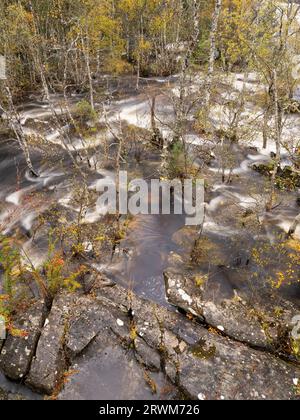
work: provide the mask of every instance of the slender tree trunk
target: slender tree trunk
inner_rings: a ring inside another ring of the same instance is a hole
[[[28,168],[32,175],[36,177],[40,177],[38,173],[34,168],[31,158],[29,148],[26,137],[20,119],[19,115],[15,108],[10,90],[8,86],[6,86],[7,97],[9,105],[9,111],[6,111],[1,105],[0,107],[7,119],[11,127],[15,134],[18,143],[20,147],[23,152],[26,162]]]
[[[49,104],[52,115],[54,117],[56,124],[56,126],[60,136],[60,138],[69,156],[75,167],[80,173],[85,179],[85,175],[80,167],[77,163],[70,149],[68,144],[65,140],[65,134],[62,128],[56,111],[51,99],[47,83],[42,64],[40,63],[38,58],[38,65],[40,69],[40,74],[43,87],[44,93]],[[79,158],[82,159],[80,155],[76,149],[74,147],[74,151]]]
[[[82,49],[84,57],[87,73],[89,85],[90,97],[90,104],[93,110],[95,109],[94,95],[93,82],[92,75],[90,58],[89,41],[89,36],[87,31],[85,31],[85,34],[81,32],[81,39]],[[85,35],[86,37],[86,43],[85,40]]]
[[[155,134],[157,129],[155,117],[156,100],[156,97],[154,96],[152,97],[151,106],[151,127],[154,134]]]
[[[86,62],[87,74],[89,83],[90,99],[90,104],[93,110],[95,110],[94,94],[93,83],[92,75],[91,71],[90,60],[90,55],[88,50],[86,49],[84,53],[85,61]],[[84,49],[86,48],[84,47],[83,47]],[[84,40],[83,43],[84,45]]]
[[[208,71],[206,82],[206,89],[204,103],[205,109],[208,109],[210,104],[211,96],[212,81],[214,70],[215,59],[216,45],[216,37],[221,10],[222,4],[222,0],[215,0],[215,8],[214,13],[212,19],[212,24],[210,36],[210,51]]]
[[[89,82],[90,96],[90,103],[93,110],[95,110],[94,96],[93,83],[91,71],[90,62],[90,57],[88,52],[87,54],[85,54],[87,70],[88,78]]]
[[[268,127],[269,117],[269,104],[268,107],[265,112],[264,114],[263,123],[263,149],[266,149],[268,144],[268,133],[269,125]]]
[[[120,190],[120,179],[121,164],[121,160],[123,149],[123,136],[121,135],[119,139],[118,149],[116,159],[116,186],[117,206],[117,210],[116,215],[118,227],[118,231],[120,231],[120,210],[119,206]]]
[[[139,88],[140,84],[139,85],[140,79],[140,52],[138,52],[137,67],[136,83],[136,89],[138,92]]]
[[[225,183],[226,179],[225,172],[226,171],[225,164],[225,157],[224,138],[222,135],[221,144],[221,160],[222,176],[222,183]]]
[[[157,97],[153,96],[151,102],[151,118],[152,140],[159,149],[162,150],[163,148],[164,141],[160,131],[156,124],[155,112],[156,106],[156,98]]]
[[[35,65],[40,75],[41,80],[44,94],[49,104],[51,112],[56,124],[56,127],[58,131],[63,145],[76,169],[77,169],[82,176],[85,181],[85,174],[77,163],[70,149],[68,144],[65,139],[65,135],[64,131],[61,126],[57,113],[51,99],[47,82],[44,70],[44,66],[41,57],[41,53],[39,48],[39,44],[35,44],[37,45],[32,45],[36,48],[32,52],[32,57],[33,55]],[[31,1],[29,1],[30,8],[31,8],[34,19],[33,20],[34,28],[36,39],[39,39],[39,31],[37,22],[33,10],[34,10],[32,6]],[[80,155],[76,149],[77,148],[73,148],[77,156],[81,159]],[[72,142],[68,139],[72,146]]]
[[[270,196],[266,208],[267,211],[271,211],[273,206],[274,199],[276,186],[276,180],[280,164],[281,156],[281,130],[282,132],[281,123],[282,119],[280,115],[280,107],[278,95],[277,71],[277,70],[273,70],[274,86],[274,100],[275,122],[275,128],[276,156],[274,162],[274,169],[272,175]]]
[[[64,83],[63,90],[65,103],[65,107],[67,112],[68,118],[69,116],[70,121],[76,130],[76,132],[78,135],[80,139],[87,162],[89,167],[91,167],[91,164],[89,158],[88,153],[86,150],[87,145],[84,138],[83,137],[80,132],[81,131],[77,129],[77,125],[76,122],[73,117],[69,106],[69,102],[67,96],[67,78],[68,60],[69,52],[71,51],[72,47],[70,49],[65,52],[65,56],[64,77]],[[83,158],[79,152],[78,150],[78,154],[81,160],[83,160]]]

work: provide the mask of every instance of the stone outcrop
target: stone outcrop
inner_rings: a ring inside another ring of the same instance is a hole
[[[106,368],[102,367],[98,370],[103,374],[110,365],[109,359],[114,359],[115,348],[111,348],[112,342],[120,345],[128,351],[134,352],[140,367],[160,371],[165,375],[166,379],[188,398],[199,399],[295,399],[295,384],[300,375],[300,370],[266,352],[255,350],[246,345],[209,331],[205,328],[172,311],[141,299],[118,286],[99,289],[93,297],[85,297],[79,300],[77,305],[80,310],[80,317],[74,313],[76,320],[72,321],[66,344],[67,349],[72,353],[72,370],[78,369],[61,394],[61,399],[71,395],[73,389],[79,394],[84,382],[82,376],[87,368],[89,358],[97,352],[97,348],[102,355],[106,352],[110,353],[110,358],[106,355]],[[120,381],[124,380],[125,368],[116,373]],[[83,336],[88,337],[92,341],[80,340]]]
[[[0,370],[9,378],[13,380],[21,380],[25,377],[29,370],[41,332],[42,328],[44,324],[47,311],[43,301],[38,301],[27,309],[27,310],[14,321],[14,327],[22,332],[22,336],[16,336],[8,335],[0,354]]]
[[[188,295],[192,291],[186,284],[181,284],[182,279],[173,275],[165,280],[171,289],[178,284],[180,290],[179,295],[169,295],[172,300],[187,313],[187,316],[145,300],[119,286],[97,281],[90,294],[60,295],[56,298],[42,331],[26,382],[31,388],[47,394],[55,394],[58,399],[172,399],[179,398],[216,400],[263,399],[281,400],[297,398],[296,386],[300,378],[300,368],[279,359],[265,349],[255,349],[243,342],[233,339],[227,335],[227,325],[223,318],[223,328],[215,329],[199,324],[200,316],[190,316],[200,309]],[[257,336],[257,345],[264,345],[264,335]],[[253,321],[253,330],[255,334],[259,327]],[[200,297],[197,304],[201,304]]]
[[[41,336],[38,343],[35,355],[32,362],[30,371],[25,383],[30,387],[42,393],[51,394],[58,385],[67,366],[64,350],[64,344],[66,332],[69,327],[68,321],[70,313],[74,304],[75,296],[62,294],[64,295],[58,295],[54,302],[50,314],[46,320]]]
[[[199,274],[197,275],[185,275],[172,269],[164,273],[167,297],[170,303],[187,313],[235,340],[245,343],[254,348],[260,348],[271,352],[284,351],[283,347],[287,346],[291,319],[298,313],[296,308],[290,303],[273,297],[273,301],[269,298],[264,300],[264,295],[254,302],[244,293],[235,290],[232,297],[220,297],[211,293],[212,285],[211,279]],[[281,307],[280,314],[277,314],[274,308]],[[274,303],[268,306],[267,302]]]

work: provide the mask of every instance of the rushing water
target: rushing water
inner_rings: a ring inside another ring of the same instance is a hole
[[[38,179],[29,176],[23,156],[15,143],[2,141],[0,145],[0,167],[1,185],[0,194],[1,198],[0,217],[1,230],[6,233],[13,232],[17,227],[23,233],[26,252],[30,253],[34,263],[41,262],[47,248],[47,239],[38,234],[31,238],[31,229],[39,214],[57,202],[73,211],[70,205],[70,179],[72,175],[71,163],[66,151],[62,150],[55,164],[51,161],[43,158],[39,152],[33,152],[32,157],[34,166],[41,175]],[[137,216],[130,224],[128,234],[121,244],[111,266],[107,268],[124,286],[129,287],[141,295],[161,303],[165,301],[162,274],[168,265],[168,255],[172,252],[181,251],[173,240],[173,235],[184,226],[184,218],[179,216],[149,216]],[[229,185],[220,184],[220,172],[218,160],[213,161],[210,170],[211,181],[214,185],[212,198],[208,199],[207,214],[204,227],[205,233],[213,236],[223,242],[236,233],[234,224],[226,219],[226,205],[233,202],[244,210],[255,209],[265,186],[265,179],[251,170],[249,165],[255,162],[269,159],[269,154],[272,149],[272,143],[270,143],[269,150],[256,152],[242,147],[234,149],[236,166],[232,171],[236,181]],[[176,82],[176,78],[148,82],[146,94],[127,95],[125,99],[111,103],[107,109],[110,121],[124,120],[131,124],[144,128],[149,128],[150,124],[149,112],[150,108],[149,95],[155,85],[164,85]],[[276,227],[287,231],[298,211],[294,194],[282,194],[283,203],[268,218],[268,230],[264,233],[272,240],[272,231]],[[35,99],[19,108],[24,125],[28,121],[47,122],[50,116],[47,104]],[[159,93],[156,105],[159,119],[172,118],[172,109],[165,96]],[[113,173],[99,169],[89,175],[89,182],[92,187],[101,178],[113,178]],[[87,214],[86,221],[92,223],[100,219],[92,207]],[[194,134],[190,134],[187,139],[192,147],[201,144],[201,139]],[[62,98],[58,95],[51,97],[57,109],[61,110],[59,102]],[[145,162],[140,165],[145,176]],[[251,184],[255,185],[254,191],[247,187]],[[81,98],[71,98],[75,102]]]
[[[206,198],[208,210],[202,232],[223,249],[228,262],[219,267],[203,266],[209,270],[211,278],[216,280],[212,284],[214,298],[218,295],[232,297],[235,289],[250,287],[249,281],[240,281],[248,276],[252,268],[248,261],[249,255],[247,250],[261,240],[275,241],[277,235],[287,231],[299,209],[296,204],[296,193],[280,193],[281,205],[271,214],[267,216],[258,208],[262,201],[260,194],[265,186],[265,178],[250,169],[249,164],[269,159],[269,152],[250,150],[247,146],[234,149],[236,166],[233,170],[234,181],[228,185],[220,183],[221,177],[218,160],[212,163],[207,175],[212,186],[211,196]],[[0,148],[1,205],[0,210],[0,224],[2,232],[13,233],[18,229],[23,236],[24,248],[35,264],[41,264],[47,252],[47,237],[38,233],[32,238],[32,227],[40,214],[57,202],[76,213],[70,204],[70,180],[73,175],[69,158],[63,149],[56,163],[48,160],[44,161],[40,153],[34,151],[32,158],[34,166],[41,175],[38,179],[31,177],[28,173],[23,155],[12,141],[1,141]],[[174,241],[174,234],[185,226],[184,216],[170,215],[136,216],[129,225],[127,234],[118,247],[110,265],[105,266],[105,271],[116,281],[147,299],[152,300],[162,305],[166,304],[163,273],[170,265],[169,257],[171,253],[183,254],[187,251]],[[124,100],[115,102],[110,105],[108,112],[112,122],[122,118],[129,123],[149,129],[149,101],[146,95],[130,95]],[[267,222],[257,235],[244,234],[234,219],[236,214],[230,210],[233,205],[245,211],[253,209]],[[46,103],[34,101],[22,107],[22,120],[24,124],[30,120],[46,122],[51,115]],[[300,283],[284,288],[280,293],[300,304]],[[92,188],[100,179],[113,177],[113,173],[99,168],[89,175],[89,184]],[[157,105],[161,118],[172,115],[171,107],[165,103],[165,98],[159,97]],[[201,144],[201,139],[191,132],[188,141],[192,147]],[[86,220],[93,224],[99,218],[92,207]],[[238,271],[234,266],[234,261],[243,266],[247,265],[247,270]],[[48,141],[57,142],[56,132],[48,135]],[[9,383],[0,376],[0,386],[5,388]],[[139,170],[145,173],[147,166],[143,161]],[[108,390],[107,397],[111,397],[113,391]],[[112,390],[116,390],[116,384],[111,383]],[[18,387],[14,386],[9,390],[18,391]],[[238,237],[239,241],[233,240]]]
[[[119,252],[121,257],[118,255],[113,259],[117,262],[110,268],[115,275],[115,278],[124,286],[129,288],[142,297],[149,299],[161,304],[165,305],[165,289],[163,277],[163,272],[168,266],[168,257],[171,252],[179,252],[179,247],[172,239],[174,234],[185,225],[185,218],[175,215],[143,215],[136,218],[129,227],[129,232],[125,240],[121,241]]]

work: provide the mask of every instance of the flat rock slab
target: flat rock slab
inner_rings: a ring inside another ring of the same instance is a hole
[[[94,340],[87,351],[82,355],[78,357],[70,369],[71,374],[63,390],[59,396],[59,400],[156,400],[162,398],[162,393],[165,388],[170,392],[175,390],[160,372],[150,372],[137,362],[134,351],[122,347],[114,335],[109,339],[107,335],[101,333],[101,336]],[[151,387],[150,383],[152,383],[153,389]]]
[[[45,321],[25,383],[35,390],[48,394],[56,393],[62,388],[58,396],[60,400],[93,399],[97,400],[110,399],[170,399],[231,400],[250,399],[291,400],[297,398],[296,386],[300,379],[300,368],[276,357],[265,350],[255,350],[246,344],[232,339],[216,330],[209,330],[194,320],[176,312],[140,298],[133,293],[117,285],[111,286],[96,284],[90,295],[74,294],[61,294],[55,299],[49,315]],[[184,301],[192,304],[184,294],[179,293],[185,297]]]
[[[66,347],[72,358],[69,381],[60,395],[60,399],[87,398],[85,387],[90,379],[98,391],[89,391],[95,399],[113,398],[114,396],[134,399],[141,398],[142,382],[150,383],[141,375],[143,368],[164,374],[168,384],[172,384],[185,398],[215,400],[221,399],[236,400],[242,399],[273,400],[296,399],[295,383],[300,379],[300,369],[277,358],[267,352],[254,350],[246,345],[209,331],[200,325],[189,320],[183,316],[142,299],[118,286],[95,289],[92,296],[81,298],[77,303],[77,308],[70,320],[71,327],[66,340]],[[122,390],[128,381],[131,386],[126,390]],[[113,373],[109,380],[109,372]],[[89,337],[89,342],[83,337]],[[125,380],[131,376],[131,381]],[[82,316],[77,317],[80,311]]]
[[[1,351],[0,358],[0,370],[9,378],[13,380],[19,380],[25,377],[29,370],[30,366],[44,323],[47,311],[43,301],[38,301],[22,314],[19,318],[14,321],[14,326],[28,335],[24,337],[16,337],[9,335],[6,340]]]
[[[66,342],[66,349],[69,360],[73,360],[69,370],[71,374],[68,381],[58,399],[90,399],[101,400],[105,399],[112,400],[151,399],[155,400],[163,397],[162,393],[171,392],[175,395],[176,390],[160,371],[160,356],[138,337],[133,337],[134,329],[128,314],[127,299],[124,293],[124,302],[119,304],[103,297],[101,299],[82,296],[77,302],[76,308],[70,320],[70,326]]]
[[[237,292],[230,298],[219,299],[210,291],[213,287],[210,283],[209,279],[200,276],[186,275],[173,270],[169,270],[164,273],[167,297],[169,302],[192,316],[199,318],[209,325],[230,337],[251,346],[271,351],[279,350],[287,343],[281,341],[288,339],[291,321],[298,312],[291,303],[275,300],[273,301],[273,305],[267,305],[267,300],[259,302],[248,301],[247,296],[243,295],[239,296]],[[277,305],[281,310],[280,314],[276,314],[274,309]]]
[[[195,399],[203,395],[208,399],[266,399],[287,399],[294,398],[295,394],[294,384],[299,377],[300,370],[292,365],[286,363],[267,353],[250,349],[248,346],[209,332],[201,326],[156,305],[147,303],[140,299],[133,297],[130,304],[136,320],[136,326],[138,333],[148,345],[160,354],[162,363],[169,378],[188,396]],[[122,291],[117,289],[113,291],[108,289],[103,292],[109,294],[113,300],[121,299]],[[228,378],[227,382],[224,383],[224,378]],[[277,388],[280,382],[280,389]]]
[[[33,389],[42,393],[49,394],[53,393],[60,380],[66,367],[66,363],[64,349],[64,343],[68,322],[69,315],[73,308],[75,296],[63,294],[57,296],[54,300],[50,314],[45,323],[32,363],[29,374],[26,380],[26,384]]]
[[[94,339],[100,335],[102,335],[104,340],[107,335],[110,336],[114,333],[117,336],[123,336],[125,331],[129,331],[129,321],[126,307],[119,307],[112,302],[102,301],[100,305],[99,300],[84,296],[78,299],[78,301],[69,323],[69,331],[66,340],[66,350],[70,358],[73,358],[82,353]]]

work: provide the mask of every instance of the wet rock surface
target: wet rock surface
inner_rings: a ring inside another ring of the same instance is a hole
[[[143,299],[122,287],[97,278],[90,294],[61,295],[56,298],[44,325],[26,382],[32,388],[42,393],[51,394],[60,400],[93,399],[123,399],[127,400],[142,399],[172,399],[179,398],[215,400],[222,399],[296,399],[295,383],[300,377],[300,368],[284,361],[265,351],[257,350],[246,344],[228,337],[228,325],[223,322],[224,332],[200,324],[191,316],[186,316]],[[181,285],[179,295],[169,295],[173,299],[182,297],[176,304],[191,314],[190,308],[195,311],[200,309],[186,296],[192,292],[186,283]],[[181,277],[175,278],[174,273],[166,279],[169,287],[182,281]],[[257,337],[257,344],[264,344],[264,335]],[[259,331],[258,325],[253,321],[253,331]],[[10,398],[5,391],[1,398]],[[9,357],[15,357],[11,351]]]
[[[22,400],[26,400],[26,398],[22,395],[20,394],[16,394],[8,392],[5,391],[0,388],[0,402],[1,400],[3,401],[12,400],[17,401]]]
[[[71,370],[74,374],[58,398],[64,399],[83,398],[90,392],[93,398],[140,398],[145,395],[141,391],[146,384],[158,398],[160,390],[154,379],[149,386],[149,375],[160,372],[164,375],[165,389],[173,386],[187,398],[198,399],[290,399],[295,398],[294,382],[300,375],[300,369],[282,361],[268,353],[251,349],[247,346],[214,333],[178,314],[139,298],[118,286],[97,289],[92,296],[81,298],[77,303],[81,316],[74,312],[70,321],[71,325],[66,342],[66,348],[72,355]],[[132,385],[128,388],[112,386],[110,391],[108,377],[113,381],[124,384],[124,380]],[[84,333],[90,340],[80,340]],[[92,378],[90,390],[87,378]],[[113,369],[114,375],[106,375]],[[281,387],[276,386],[280,381]]]
[[[35,355],[32,362],[30,371],[25,383],[30,387],[42,393],[51,394],[55,389],[58,383],[61,378],[66,367],[66,360],[64,352],[64,342],[66,333],[68,326],[68,317],[73,306],[75,297],[71,295],[59,295],[54,301],[50,314],[46,320],[44,326],[41,336],[38,343]]]
[[[298,312],[296,307],[291,303],[274,296],[261,295],[259,299],[252,300],[250,293],[234,289],[232,295],[227,295],[220,291],[216,291],[212,279],[200,272],[196,274],[186,274],[173,270],[169,270],[164,273],[167,297],[170,303],[187,313],[197,318],[235,340],[242,342],[250,346],[270,351],[284,352],[287,345],[290,329],[290,323],[292,319]],[[280,313],[276,313],[276,307],[281,309]]]
[[[21,380],[25,377],[29,370],[41,332],[45,319],[47,311],[43,301],[39,301],[33,305],[20,316],[14,323],[15,328],[19,329],[25,335],[20,337],[9,335],[6,340],[1,351],[0,358],[0,369],[6,376],[13,380]]]
[[[87,399],[92,400],[106,399],[111,400],[119,399],[123,400],[158,399],[164,392],[176,396],[176,388],[172,387],[164,375],[156,371],[149,371],[139,363],[135,355],[134,351],[121,346],[119,341],[114,337],[109,338],[102,335],[94,340],[86,352],[75,360],[70,369],[71,375],[67,383],[58,398],[61,400],[83,400]]]

